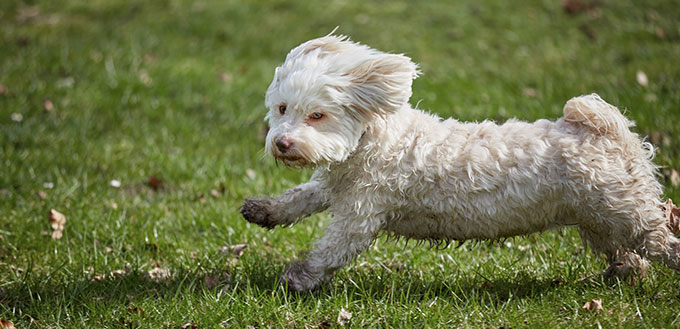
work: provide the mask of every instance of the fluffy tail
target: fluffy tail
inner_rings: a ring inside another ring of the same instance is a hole
[[[565,120],[570,123],[588,128],[594,132],[626,148],[632,148],[627,151],[642,151],[645,157],[649,159],[653,158],[653,148],[651,143],[641,141],[637,134],[633,133],[629,128],[635,125],[632,121],[628,120],[615,106],[609,104],[596,94],[591,94],[571,98],[565,105],[563,110]]]
[[[615,137],[621,138],[631,133],[629,128],[635,124],[623,116],[617,108],[607,103],[598,94],[591,94],[575,97],[569,100],[564,107],[564,117],[566,121],[589,127],[597,132],[601,135],[605,135],[610,138]]]

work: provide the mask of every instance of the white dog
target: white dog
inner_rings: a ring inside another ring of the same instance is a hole
[[[628,129],[632,124],[618,110],[595,94],[573,98],[566,103],[563,117],[555,121],[541,120],[531,123],[511,120],[500,126],[492,122],[465,123],[452,119],[442,120],[438,117],[413,108],[409,104],[412,82],[419,74],[417,65],[404,55],[383,53],[340,36],[328,35],[302,44],[291,51],[276,72],[266,94],[270,130],[266,138],[266,151],[288,166],[317,168],[310,181],[289,190],[276,198],[246,199],[241,211],[246,220],[268,228],[291,225],[314,213],[327,210],[334,216],[325,234],[306,258],[290,265],[282,278],[293,289],[300,291],[313,289],[370,246],[380,232],[409,238],[448,242],[475,239],[498,239],[572,225],[577,226],[583,241],[595,251],[605,254],[610,265],[605,274],[623,276],[644,272],[648,259],[662,261],[673,269],[680,270],[680,241],[670,233],[661,206],[662,187],[655,178],[656,167],[651,161],[653,148]]]

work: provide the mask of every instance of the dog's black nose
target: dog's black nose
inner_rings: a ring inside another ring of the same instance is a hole
[[[277,139],[275,143],[277,147],[280,152],[285,153],[293,146],[293,142],[286,137],[281,137]]]

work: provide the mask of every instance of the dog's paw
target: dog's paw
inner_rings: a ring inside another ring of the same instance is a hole
[[[316,274],[307,267],[304,262],[294,262],[287,266],[285,273],[280,278],[281,282],[287,284],[289,289],[293,291],[302,292],[317,289],[321,284],[320,276]]]
[[[272,206],[271,200],[267,199],[245,199],[243,205],[241,209],[241,213],[244,218],[250,222],[259,225],[268,229],[272,229],[276,226],[276,222],[272,219],[272,215],[270,210]]]

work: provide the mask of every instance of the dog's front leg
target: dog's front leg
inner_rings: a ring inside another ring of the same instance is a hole
[[[326,194],[322,187],[322,183],[316,180],[310,180],[308,183],[302,184],[288,190],[278,196],[273,198],[245,199],[241,209],[241,213],[245,219],[260,226],[271,229],[278,225],[290,225],[295,223],[301,219],[328,208],[328,202]]]
[[[298,261],[289,265],[282,277],[282,281],[286,282],[292,290],[303,291],[317,288],[321,283],[330,279],[341,268],[354,259],[371,245],[381,227],[381,222],[377,219],[362,220],[339,218],[335,216],[324,236],[315,243],[315,248],[310,252],[305,260]]]

